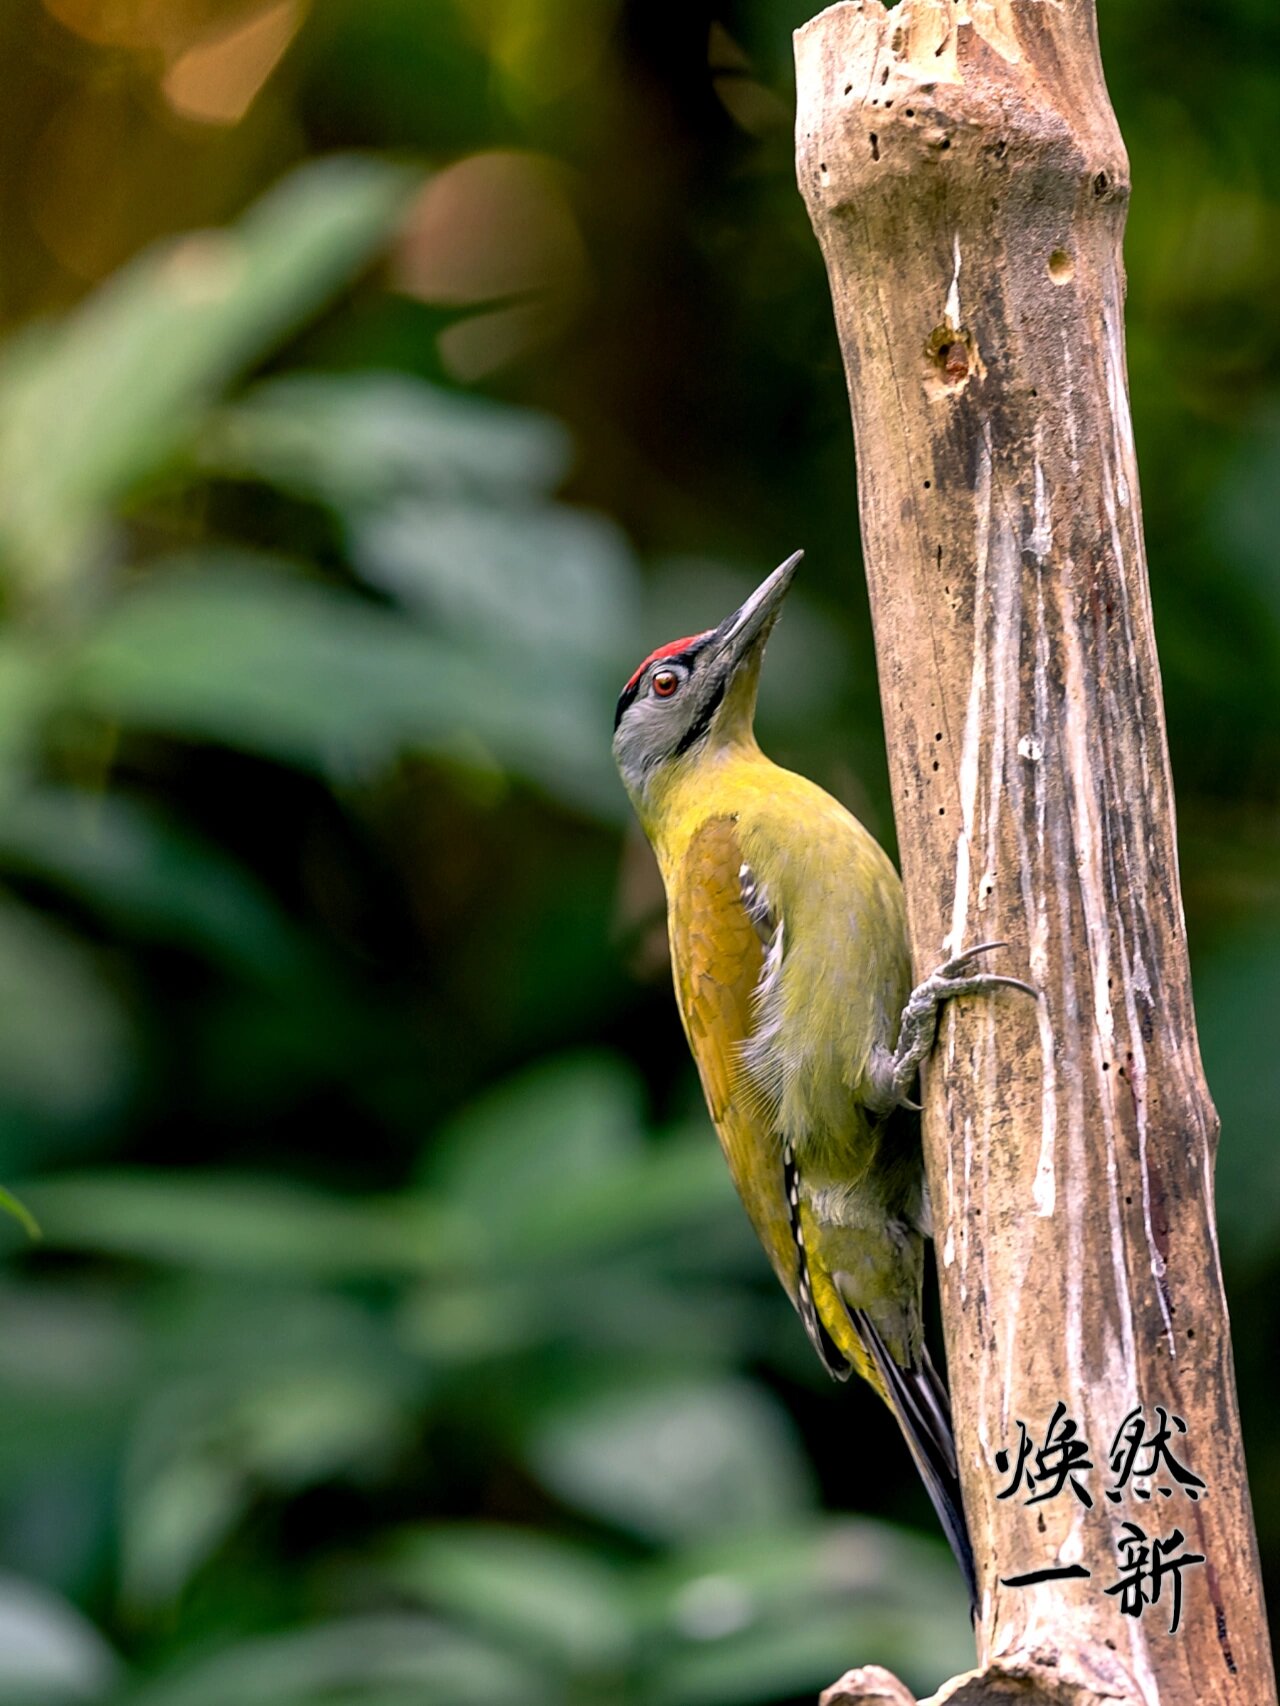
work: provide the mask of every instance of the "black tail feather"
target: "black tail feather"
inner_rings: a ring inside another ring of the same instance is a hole
[[[971,1615],[976,1618],[978,1603],[976,1569],[962,1504],[948,1394],[922,1345],[916,1365],[904,1369],[890,1355],[876,1327],[862,1310],[851,1310],[852,1319],[883,1380],[895,1414],[944,1531],[966,1581],[970,1599]]]

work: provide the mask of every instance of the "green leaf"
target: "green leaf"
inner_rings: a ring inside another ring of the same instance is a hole
[[[613,1181],[617,1169],[641,1153],[641,1089],[633,1069],[617,1057],[603,1054],[567,1056],[545,1062],[483,1095],[438,1134],[431,1148],[428,1177],[432,1185],[504,1240],[513,1222],[522,1223],[531,1205],[554,1197],[563,1187],[584,1178]]]
[[[525,1651],[543,1662],[552,1661],[571,1672],[617,1670],[625,1661],[631,1641],[627,1594],[618,1572],[595,1551],[543,1533],[476,1524],[416,1529],[397,1538],[382,1572],[395,1587],[462,1624]]]
[[[596,1261],[586,1264],[569,1259],[551,1264],[529,1261],[514,1239],[508,1249],[492,1246],[479,1273],[469,1270],[435,1278],[415,1289],[400,1315],[404,1340],[435,1365],[481,1363],[518,1353],[572,1350],[593,1365],[604,1355],[715,1371],[745,1357],[766,1355],[771,1336],[761,1325],[779,1316],[783,1330],[795,1328],[780,1291],[763,1297],[714,1277],[670,1273],[672,1249],[665,1244],[633,1253],[601,1247]],[[703,1241],[701,1228],[694,1239],[672,1239],[672,1245]],[[756,1269],[763,1273],[758,1245],[753,1244]],[[724,1267],[709,1254],[707,1269]]]
[[[714,1365],[749,1333],[741,1295],[725,1294],[724,1268],[735,1269],[715,1233],[726,1225],[747,1251],[753,1272],[762,1264],[711,1131],[675,1132],[655,1142],[642,1136],[640,1087],[630,1066],[609,1055],[571,1055],[550,1060],[495,1088],[436,1135],[424,1178],[433,1192],[470,1220],[465,1265],[413,1293],[403,1315],[411,1341],[432,1359],[463,1363],[552,1342],[598,1347],[621,1344],[633,1350],[698,1347]]]
[[[640,1587],[647,1623],[670,1623],[689,1639],[713,1639],[716,1627],[742,1623],[728,1616],[728,1591],[722,1616],[717,1614],[714,1594],[689,1591],[714,1582],[752,1606],[753,1616],[786,1619],[802,1603],[825,1599],[844,1603],[875,1594],[882,1604],[896,1599],[913,1602],[922,1584],[944,1610],[967,1623],[965,1589],[946,1544],[878,1519],[802,1511],[778,1522],[696,1536],[648,1566]]]
[[[537,692],[511,668],[429,633],[390,610],[239,553],[168,564],[118,603],[84,645],[69,679],[68,698],[81,709],[126,726],[241,748],[343,782],[369,781],[408,752],[429,752],[462,764],[504,765],[597,816],[617,815],[622,802],[600,725],[572,692]]]
[[[553,1410],[532,1426],[526,1446],[530,1462],[546,1485],[567,1501],[650,1540],[669,1540],[787,1520],[810,1504],[814,1491],[805,1459],[786,1413],[760,1388],[743,1380],[727,1379],[621,1382]]]
[[[266,1490],[285,1496],[331,1478],[362,1478],[406,1443],[410,1432],[394,1373],[367,1355],[343,1363],[343,1347],[335,1343],[323,1364],[288,1347],[282,1368],[256,1370],[239,1388],[224,1366],[215,1374],[198,1375],[154,1402],[140,1424],[128,1464],[122,1518],[123,1585],[127,1599],[140,1607],[174,1600],[244,1516],[254,1496]]]
[[[129,1486],[121,1523],[121,1593],[134,1610],[167,1604],[178,1596],[196,1569],[220,1546],[237,1524],[249,1503],[252,1492],[242,1468],[211,1453],[188,1452],[177,1456],[143,1484]]]
[[[597,1175],[584,1170],[553,1182],[548,1180],[526,1200],[520,1224],[512,1229],[512,1246],[523,1259],[580,1260],[595,1255],[618,1255],[630,1245],[661,1236],[732,1222],[735,1227],[745,1220],[715,1135],[710,1129],[682,1138],[669,1138]]]
[[[422,1616],[386,1614],[341,1620],[235,1644],[129,1696],[125,1706],[300,1706],[412,1706],[437,1701],[454,1706],[559,1706],[551,1681],[494,1646]]]
[[[880,1662],[911,1681],[922,1694],[944,1677],[972,1664],[972,1638],[963,1586],[946,1547],[881,1522],[816,1515],[698,1542],[653,1564],[637,1578],[637,1592],[646,1646],[656,1652],[653,1680],[642,1696],[657,1706],[698,1706],[810,1694],[839,1673],[856,1653],[860,1662]]]
[[[368,1367],[323,1367],[307,1366],[265,1381],[244,1396],[231,1421],[247,1466],[268,1485],[287,1492],[339,1475],[362,1478],[394,1450],[409,1444],[412,1432],[395,1390],[372,1379]]]
[[[119,1170],[102,1174],[64,1175],[23,1188],[51,1248],[90,1250],[208,1269],[346,1276],[449,1270],[458,1259],[459,1222],[441,1206],[416,1197],[362,1202],[324,1196],[302,1185],[276,1180],[237,1179],[227,1171],[204,1176],[187,1169],[180,1174]]]
[[[106,1114],[118,1105],[130,1074],[129,1027],[121,1005],[91,950],[30,908],[0,898],[0,1106],[43,1122],[76,1122]]]
[[[0,1211],[6,1213],[19,1222],[32,1240],[38,1240],[41,1236],[41,1230],[37,1221],[23,1203],[7,1189],[0,1185]]]
[[[550,415],[448,391],[397,372],[349,374],[291,374],[257,385],[241,400],[214,413],[199,443],[199,465],[208,472],[258,480],[348,514],[382,507],[404,494],[464,495],[483,500],[548,492],[561,482],[572,458],[565,428]]]
[[[60,678],[60,655],[45,635],[36,636],[28,632],[19,633],[10,627],[0,631],[0,791],[9,786],[11,779],[33,767],[48,714],[57,701]]]
[[[228,230],[199,232],[157,245],[113,277],[58,327],[6,368],[0,398],[0,550],[29,583],[45,588],[90,567],[108,512],[160,471],[193,431],[201,411],[225,385],[257,361],[355,275],[390,234],[417,180],[412,172],[373,157],[336,157],[305,165],[274,187]]]
[[[637,572],[628,546],[617,525],[591,512],[560,505],[480,505],[460,499],[416,499],[382,505],[353,529],[352,558],[363,577],[429,618],[433,626],[476,648],[522,664],[535,683],[542,670],[557,670],[557,692],[564,692],[566,680],[594,690],[602,699],[597,733],[602,745],[611,723],[612,703],[627,669],[637,627]]]
[[[950,1675],[972,1669],[974,1654],[963,1611],[953,1620],[945,1619],[923,1603],[913,1610],[875,1605],[868,1607],[800,1604],[785,1623],[753,1624],[715,1640],[689,1645],[677,1653],[660,1655],[652,1682],[640,1691],[645,1706],[749,1706],[762,1701],[814,1698],[852,1663],[884,1665],[925,1697]]]

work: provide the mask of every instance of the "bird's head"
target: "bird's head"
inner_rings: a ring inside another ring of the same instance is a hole
[[[715,628],[666,644],[649,655],[629,679],[617,703],[613,753],[630,796],[641,811],[665,782],[723,748],[750,739],[760,667],[766,642],[803,554],[797,551],[776,569],[733,614]]]

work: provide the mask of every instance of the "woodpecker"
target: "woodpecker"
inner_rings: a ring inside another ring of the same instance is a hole
[[[918,1128],[906,1110],[918,1067],[933,1043],[940,1004],[955,996],[1007,987],[1037,993],[1017,979],[974,970],[975,957],[1003,944],[981,943],[945,963],[913,990],[901,882],[886,854],[856,818],[815,783],[772,763],[757,746],[752,723],[764,648],[803,553],[785,560],[721,626],[659,647],[634,672],[618,700],[612,749],[625,786],[657,857],[666,890],[673,975],[679,1010],[715,1128],[749,1218],[823,1365],[839,1381],[856,1371],[891,1405],[975,1602],[977,1579],[961,1501],[948,1395],[924,1344],[922,1313],[924,1244],[930,1230]]]

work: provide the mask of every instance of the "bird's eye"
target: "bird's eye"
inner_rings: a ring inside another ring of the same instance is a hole
[[[652,679],[652,689],[655,695],[661,698],[669,698],[675,693],[679,684],[679,678],[675,671],[668,669],[656,672]]]

